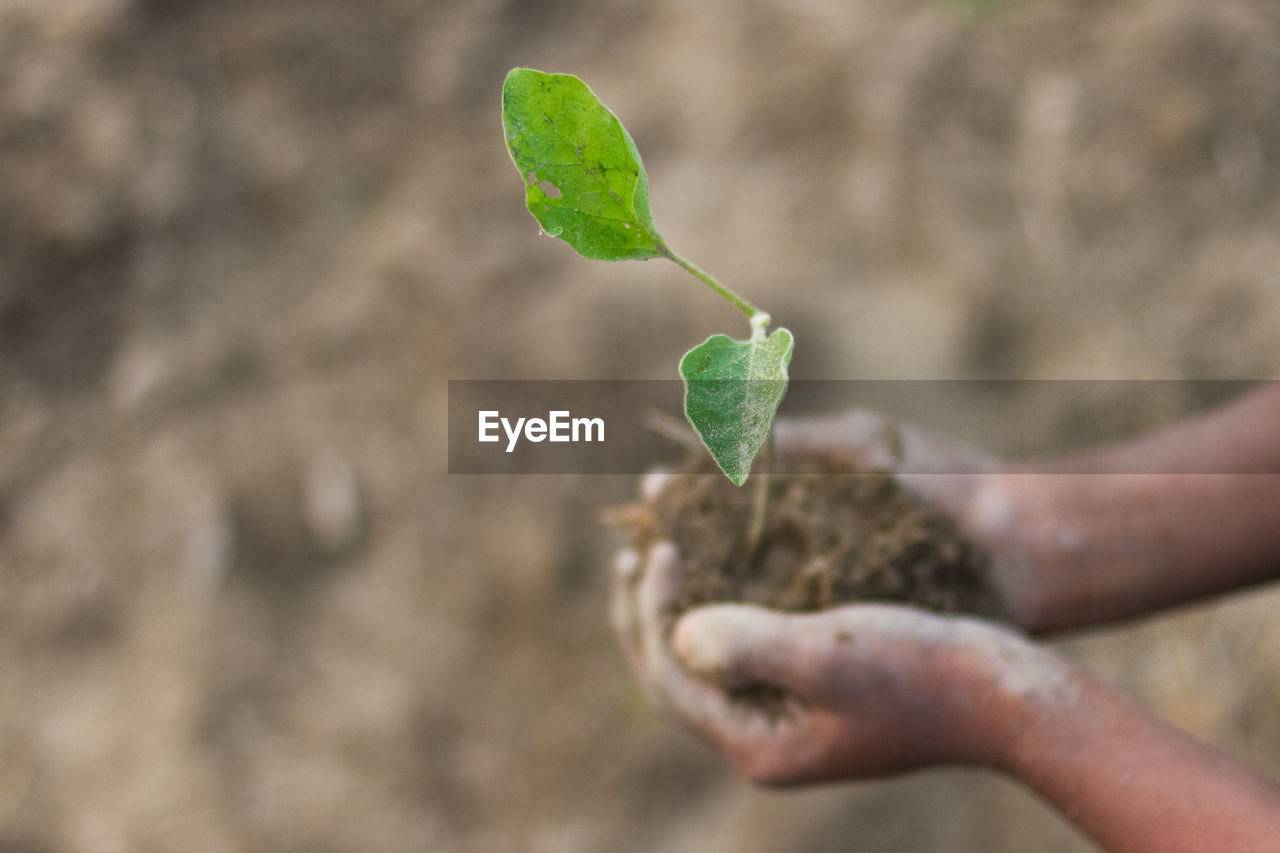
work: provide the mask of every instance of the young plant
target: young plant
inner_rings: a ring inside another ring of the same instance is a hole
[[[578,77],[516,67],[504,81],[502,114],[508,150],[526,185],[526,205],[547,235],[562,239],[586,258],[611,261],[665,258],[676,263],[746,315],[752,332],[744,341],[716,333],[681,357],[679,368],[685,390],[684,407],[686,417],[722,471],[739,487],[746,481],[754,459],[769,438],[777,409],[786,388],[794,338],[784,327],[767,334],[770,317],[671,249],[658,232],[650,212],[647,176],[633,140],[619,120]]]

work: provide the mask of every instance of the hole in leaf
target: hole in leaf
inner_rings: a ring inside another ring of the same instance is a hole
[[[538,185],[541,190],[545,193],[547,197],[554,199],[558,199],[562,198],[562,193],[560,189],[549,180],[542,180]]]
[[[528,173],[526,177],[527,181],[527,185],[531,186],[536,183],[537,179],[536,176],[536,172],[531,170]]]

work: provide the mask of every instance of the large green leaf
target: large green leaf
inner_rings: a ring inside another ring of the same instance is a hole
[[[685,414],[719,466],[736,485],[742,485],[750,472],[752,462],[768,438],[778,406],[785,392],[788,380],[787,367],[793,351],[793,337],[787,329],[781,327],[768,336],[742,341],[716,334],[684,355],[680,363],[680,372],[685,384]]]
[[[525,67],[511,70],[504,81],[502,115],[508,150],[526,185],[527,207],[548,235],[561,238],[586,258],[602,260],[645,259],[662,256],[664,245],[651,218],[646,174],[634,143],[621,123],[580,78],[565,74],[549,74]]]

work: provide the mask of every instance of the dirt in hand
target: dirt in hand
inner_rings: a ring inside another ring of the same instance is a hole
[[[611,515],[611,520],[627,531],[641,550],[660,540],[671,540],[678,548],[684,569],[678,606],[681,611],[712,602],[746,602],[792,612],[814,611],[860,601],[902,602],[939,612],[963,612],[995,617],[1002,615],[999,599],[987,581],[987,557],[898,484],[890,473],[858,471],[839,456],[814,454],[790,458],[784,467],[790,473],[771,476],[764,532],[749,558],[747,538],[755,480],[736,488],[706,459],[692,460],[653,503],[629,506]]]

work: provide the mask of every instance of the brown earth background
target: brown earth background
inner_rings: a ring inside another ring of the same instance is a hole
[[[537,235],[498,123],[501,78],[515,64],[578,73],[624,118],[647,162],[656,219],[671,243],[769,309],[798,336],[792,375],[804,378],[1260,378],[1280,373],[1280,8],[1271,0],[1015,0],[978,9],[947,0],[594,0],[437,2],[400,0],[0,0],[0,852],[447,851],[1089,851],[1070,827],[1019,787],[983,772],[935,771],[901,779],[788,794],[755,791],[731,777],[716,756],[649,710],[625,672],[604,618],[611,539],[595,521],[599,507],[632,495],[631,477],[448,477],[444,442],[448,378],[669,378],[682,351],[711,332],[734,329],[733,313],[668,263],[599,265]],[[1274,775],[1280,771],[1280,599],[1273,589],[1057,644],[1182,727]],[[1050,449],[1160,425],[1200,402],[1181,394],[1134,398],[1121,385],[1092,384],[1010,412],[1026,428],[987,446],[1008,453]]]

